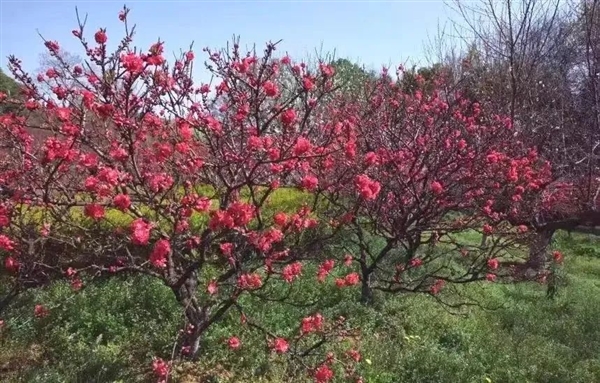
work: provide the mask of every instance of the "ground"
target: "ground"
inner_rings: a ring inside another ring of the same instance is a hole
[[[561,233],[555,243],[565,254],[561,284],[554,299],[547,299],[547,286],[535,282],[512,285],[485,282],[460,289],[462,297],[479,304],[461,309],[461,316],[449,311],[430,296],[420,295],[380,296],[374,307],[365,307],[356,302],[356,292],[330,290],[320,304],[324,314],[345,314],[361,332],[360,349],[363,357],[359,369],[367,382],[387,383],[406,382],[545,382],[600,382],[600,271],[600,240],[580,235]],[[179,310],[169,291],[158,283],[142,278],[126,281],[108,280],[73,294],[67,284],[56,284],[47,289],[27,295],[16,304],[5,318],[5,328],[0,331],[0,382],[133,382],[152,381],[149,365],[153,355],[169,356],[180,320]],[[301,380],[292,377],[292,368],[282,357],[264,354],[260,336],[242,333],[233,334],[236,318],[231,317],[213,329],[206,340],[207,350],[198,363],[180,365],[175,370],[176,382],[296,382]],[[275,324],[283,334],[293,326],[291,308],[265,312],[264,305],[255,305],[251,315]],[[295,292],[300,299],[323,294],[321,288],[307,280]],[[31,314],[35,303],[45,303],[51,312],[47,318],[35,319]],[[223,341],[232,335],[239,335],[243,343],[239,351],[231,352]]]

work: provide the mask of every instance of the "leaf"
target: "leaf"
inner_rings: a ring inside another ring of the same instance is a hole
[[[371,363],[373,362],[369,359],[365,359],[365,362],[369,365],[373,364]]]

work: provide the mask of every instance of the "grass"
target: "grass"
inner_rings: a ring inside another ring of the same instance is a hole
[[[282,187],[272,191],[260,210],[261,219],[271,220],[273,215],[281,211],[290,214],[296,213],[299,208],[305,204],[311,206],[314,201],[312,194],[294,188]],[[17,215],[26,223],[31,224],[35,227],[41,228],[43,223],[55,223],[55,220],[44,207],[22,205],[17,211]],[[123,212],[116,208],[106,207],[105,212],[105,217],[100,223],[101,227],[108,229],[123,228],[128,227],[136,217],[132,212]],[[74,206],[61,211],[62,219],[86,227],[92,226],[96,222],[84,216],[84,208],[80,206]],[[165,229],[172,230],[168,222],[160,214],[165,207],[154,208],[146,204],[134,203],[135,208],[145,217],[151,219]],[[211,210],[219,208],[219,202],[214,196],[214,191],[208,186],[199,186],[194,190],[200,195],[211,199]],[[208,213],[194,212],[190,219],[191,226],[196,229],[205,227],[209,219]],[[252,204],[251,195],[247,187],[240,190],[240,201]],[[264,194],[265,188],[256,188],[255,196],[258,201]]]
[[[557,245],[565,254],[565,283],[554,300],[547,299],[545,286],[533,283],[507,285],[487,283],[465,286],[459,292],[481,305],[462,310],[461,316],[450,313],[430,296],[420,295],[379,296],[375,307],[365,307],[356,302],[357,292],[314,283],[314,270],[307,270],[293,293],[299,301],[321,296],[320,309],[325,315],[345,315],[361,332],[360,349],[364,358],[359,367],[366,382],[388,383],[397,382],[594,382],[600,381],[600,290],[600,257],[595,256],[599,243],[586,237],[560,235]],[[7,382],[135,382],[152,381],[149,365],[153,355],[169,357],[175,335],[182,319],[177,305],[168,289],[155,281],[142,277],[123,281],[112,279],[90,286],[74,295],[67,284],[57,283],[48,288],[25,295],[5,317],[6,327],[0,331],[0,381]],[[302,381],[282,356],[265,355],[259,334],[237,331],[238,316],[231,315],[212,329],[206,339],[207,349],[198,363],[178,365],[175,371],[175,380],[183,382],[291,382]],[[242,302],[251,317],[270,324],[282,337],[290,333],[296,324],[293,320],[303,309],[287,307],[275,309],[245,298]],[[41,320],[32,319],[33,305],[42,302],[52,310],[50,316]],[[223,342],[231,335],[240,336],[243,346],[239,352],[231,353]],[[347,345],[331,344],[331,348],[344,349]],[[580,247],[595,249],[581,253]]]

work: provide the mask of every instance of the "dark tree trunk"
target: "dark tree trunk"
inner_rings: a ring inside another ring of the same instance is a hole
[[[208,318],[207,310],[199,304],[196,294],[197,292],[197,276],[194,272],[185,282],[180,288],[172,288],[177,300],[184,309],[187,321],[187,325],[182,336],[180,343],[182,350],[186,350],[186,352],[182,352],[182,356],[194,360],[199,356],[200,349],[201,337],[205,330]]]
[[[529,257],[527,261],[528,267],[536,271],[542,270],[545,266],[547,262],[548,256],[548,247],[550,246],[555,230],[553,229],[541,229],[536,232],[532,241],[529,247]]]
[[[374,297],[373,296],[373,291],[371,285],[371,275],[372,275],[371,271],[367,266],[367,265],[361,262],[361,295],[360,302],[366,305],[372,305]]]

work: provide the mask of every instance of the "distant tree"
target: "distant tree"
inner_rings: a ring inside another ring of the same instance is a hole
[[[0,97],[14,98],[19,95],[19,86],[17,82],[11,77],[6,74],[0,68],[0,93],[5,95]],[[15,110],[16,106],[13,106],[9,104],[0,105],[0,113],[6,113]]]
[[[548,262],[549,255],[547,249],[556,230],[576,227],[582,224],[600,223],[600,214],[596,213],[596,178],[599,168],[593,152],[598,145],[598,102],[596,58],[597,1],[570,2],[558,0],[526,0],[518,2],[509,0],[468,2],[457,0],[453,3],[461,21],[457,26],[458,33],[469,45],[469,50],[452,66],[460,70],[454,78],[462,83],[462,92],[500,113],[510,114],[515,130],[515,140],[521,140],[535,147],[538,154],[553,162],[553,179],[540,195],[539,203],[529,206],[530,212],[519,214],[520,223],[534,230],[540,238],[532,243],[528,264],[535,270],[541,270]]]
[[[437,68],[426,68],[394,81],[384,74],[373,83],[367,100],[358,99],[351,94],[340,94],[339,107],[333,108],[345,116],[345,123],[336,126],[339,136],[350,138],[343,151],[334,154],[324,162],[316,177],[319,190],[330,203],[321,220],[346,224],[344,234],[346,245],[337,262],[354,262],[360,266],[361,302],[372,303],[375,290],[386,292],[428,292],[435,296],[445,284],[466,283],[482,279],[495,280],[496,255],[513,245],[514,239],[525,240],[526,232],[513,227],[504,215],[492,211],[490,206],[499,202],[508,205],[507,211],[526,203],[548,176],[549,167],[522,143],[513,141],[510,119],[487,111],[478,104],[438,89],[445,80],[432,73]],[[455,234],[469,229],[479,231],[491,237],[492,246],[478,246],[462,241]],[[406,92],[407,81],[413,75],[415,87]],[[335,281],[341,286],[354,283],[352,278]],[[448,251],[435,247],[439,242],[449,245]],[[465,268],[459,269],[449,264],[451,258]]]
[[[376,80],[377,76],[374,72],[368,71],[357,63],[354,63],[347,59],[337,59],[330,64],[336,69],[336,76],[335,81],[336,85],[340,87],[343,92],[356,95],[363,95],[365,84]]]
[[[0,92],[6,93],[8,97],[13,97],[18,94],[19,87],[18,83],[12,78],[3,72],[3,71],[0,67]]]

